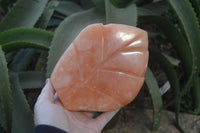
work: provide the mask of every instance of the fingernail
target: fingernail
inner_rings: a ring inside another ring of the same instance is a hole
[[[45,84],[50,80],[48,79],[46,79]]]

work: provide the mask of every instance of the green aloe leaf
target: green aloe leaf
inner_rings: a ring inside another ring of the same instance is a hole
[[[181,61],[171,56],[164,54],[162,55],[166,57],[164,58],[168,58],[167,59],[170,63],[170,64],[174,66],[178,66],[180,62]]]
[[[49,2],[44,10],[42,15],[38,21],[36,25],[36,27],[43,28],[41,29],[46,29],[48,25],[49,26],[50,26],[49,24],[50,22],[56,7],[58,6],[60,2],[56,0],[53,0],[49,1]],[[43,51],[40,53],[40,57],[39,57],[37,62],[35,66],[35,70],[37,71],[41,70],[45,70],[43,69],[46,68],[47,56],[48,55],[47,51]]]
[[[47,27],[50,20],[54,12],[54,9],[58,6],[59,2],[60,1],[52,0],[50,1],[49,1],[42,14],[37,22],[35,27],[42,28],[42,29],[46,29],[46,27]]]
[[[165,1],[161,1],[157,2],[153,2],[149,4],[147,4],[143,6],[141,6],[141,8],[146,9],[147,9],[155,14],[159,15],[160,14],[166,13],[170,7],[168,3]]]
[[[12,28],[21,27],[33,27],[41,15],[45,7],[48,0],[36,0],[38,1],[30,0],[18,0],[14,7],[10,10],[1,22],[0,25],[0,30],[1,32]]]
[[[115,7],[120,8],[121,8],[125,7],[130,4],[133,0],[110,0],[110,1]]]
[[[190,45],[192,49],[193,54],[194,54],[195,67],[199,69],[200,69],[200,50],[200,33],[199,24],[197,18],[193,9],[191,5],[188,0],[168,0],[171,5],[174,9],[180,21],[183,26],[184,30]]]
[[[17,73],[19,78],[20,84],[22,89],[26,89],[41,88],[44,86],[45,80],[45,72],[39,71],[22,71]]]
[[[49,77],[54,67],[61,56],[67,48],[80,32],[83,29],[87,26],[94,23],[103,23],[105,22],[104,17],[104,15],[95,8],[89,10],[77,13],[74,14],[66,18],[59,26],[56,30],[51,45],[48,58],[47,67],[47,77]],[[80,19],[81,18],[83,19]]]
[[[10,52],[6,54],[6,59],[8,65],[13,59],[17,52],[18,51],[13,51],[11,52]]]
[[[152,15],[156,15],[154,12],[148,9],[146,9],[141,7],[137,7],[138,17]],[[159,14],[158,13],[158,15],[159,15]]]
[[[20,71],[25,70],[32,61],[31,59],[32,59],[35,54],[35,50],[33,49],[21,49],[14,57],[12,61],[8,66],[9,69],[13,71]]]
[[[161,1],[157,2],[153,2],[149,4],[147,4],[143,6],[137,7],[138,17],[144,16],[157,15],[162,15],[167,12],[168,12],[168,11],[170,8],[169,4],[165,1]]]
[[[194,111],[193,113],[196,114],[200,114],[200,95],[199,97],[200,93],[200,79],[198,74],[195,74],[194,78],[193,79],[193,88],[191,90],[193,100],[192,98],[193,101]]]
[[[170,8],[169,4],[165,1],[158,1],[160,2],[155,2],[142,6],[137,8],[138,15],[139,17],[143,16],[154,15],[161,15],[167,12]]]
[[[0,106],[2,106],[2,111],[3,113],[5,126],[4,126],[7,132],[8,133],[12,132],[11,131],[12,117],[12,110],[13,106],[12,101],[11,91],[9,79],[7,65],[5,57],[3,52],[1,48],[1,45],[0,48],[0,76],[1,74],[0,79],[0,101],[1,105]]]
[[[105,0],[92,0],[92,1],[101,11],[105,12]]]
[[[153,2],[153,0],[133,0],[135,4],[136,2],[137,6],[140,6],[148,4]]]
[[[162,69],[163,69],[167,76],[171,86],[171,88],[174,94],[174,99],[177,99],[175,103],[175,107],[176,119],[178,127],[182,132],[185,132],[183,128],[182,127],[179,116],[180,110],[180,100],[182,100],[178,97],[180,97],[180,89],[179,80],[178,78],[175,70],[166,56],[160,53],[160,52],[153,49],[150,49],[150,56],[152,56],[154,60],[156,60],[160,65]]]
[[[8,6],[9,6],[7,2],[8,1],[2,0],[0,0],[0,3],[1,7],[6,14],[8,10]]]
[[[194,6],[194,9],[199,21],[200,21],[200,1],[198,0],[190,0],[190,3],[191,1],[193,8]]]
[[[53,18],[49,21],[48,26],[51,27],[55,27],[59,25],[62,21],[62,19],[54,18]]]
[[[66,16],[61,14],[57,12],[54,12],[52,20],[54,18],[55,18],[63,20],[67,17]]]
[[[0,105],[0,128],[4,128],[2,127],[6,128],[3,126],[5,126],[4,121],[3,110],[1,106],[1,102]],[[0,130],[1,132],[1,129]],[[4,129],[2,129],[2,130],[3,130]]]
[[[37,62],[35,66],[35,70],[38,71],[46,71],[46,66],[48,54],[48,51],[43,51],[40,53],[40,57],[39,57]]]
[[[34,43],[28,42],[24,42],[20,41],[18,42],[14,42],[2,45],[2,48],[4,52],[8,52],[19,49],[24,48],[33,48],[45,50],[49,50],[50,49],[46,46]]]
[[[91,0],[80,0],[81,6],[85,9],[90,9],[95,7],[95,6]]]
[[[2,45],[2,49],[6,52],[7,52],[21,48],[38,48],[46,50],[48,50],[48,46],[50,46],[50,43],[52,39],[53,35],[53,33],[44,30],[33,28],[14,28],[16,29],[11,29],[0,33],[0,45]]]
[[[170,6],[169,5],[166,1],[158,1],[160,2],[155,2],[142,6],[137,8],[138,15],[139,17],[143,16],[154,15],[161,15],[165,13],[169,10]]]
[[[55,11],[64,15],[64,16],[68,16],[73,14],[74,13],[78,12],[83,11],[82,7],[75,3],[76,2],[68,1],[61,1],[57,7],[56,6]]]
[[[145,82],[147,86],[152,99],[154,111],[153,112],[153,130],[158,130],[160,123],[161,118],[162,110],[161,110],[163,106],[162,98],[160,93],[158,84],[155,77],[152,72],[148,67],[145,75]]]
[[[10,78],[12,90],[13,102],[13,116],[12,129],[12,133],[34,133],[34,126],[33,115],[28,104],[25,96],[22,90],[20,85],[19,80],[16,74],[12,73],[10,73]]]
[[[192,50],[188,43],[184,37],[178,29],[169,21],[165,18],[160,16],[144,16],[140,18],[142,18],[146,20],[146,22],[155,24],[159,26],[162,31],[163,31],[167,38],[172,44],[176,51],[181,61],[181,63],[183,66],[184,72],[185,72],[188,79],[187,83],[185,85],[180,93],[179,97],[177,97],[169,103],[163,107],[166,108],[172,105],[173,104],[189,91],[189,88],[191,88],[194,74],[194,68],[193,70],[194,62],[194,55],[192,54]]]
[[[137,8],[135,4],[133,4],[133,3],[124,8],[117,8],[113,5],[112,4],[109,0],[107,0],[105,1],[106,13],[106,23],[116,23],[129,25],[134,26],[138,25],[137,24]]]
[[[194,77],[197,75],[192,75],[194,74],[190,75],[190,76],[187,82],[182,89],[179,96],[176,97],[168,103],[169,104],[164,105],[163,109],[167,109],[167,108],[175,103],[183,97],[184,95],[188,94],[189,88],[193,87],[192,86],[193,81],[194,83]],[[196,111],[195,114],[197,113]]]
[[[183,1],[175,0],[168,0],[168,1],[171,5],[176,13],[182,25],[186,36],[190,46],[191,47],[194,60],[193,70],[192,74],[192,78],[198,78],[193,80],[195,81],[194,87],[192,87],[193,96],[192,94],[193,101],[195,101],[195,110],[199,112],[200,114],[200,100],[199,102],[200,96],[200,88],[199,83],[195,83],[197,82],[199,82],[199,76],[196,76],[199,74],[200,70],[200,44],[200,34],[199,23],[194,11],[194,10],[191,5],[191,3],[187,0],[181,0]]]
[[[52,32],[48,32],[48,31],[35,28],[14,28],[16,29],[11,29],[0,33],[0,45],[1,45],[13,42],[19,42],[19,41],[23,42],[27,42],[39,44],[47,46],[50,46],[50,43],[52,39],[53,35],[53,33]]]
[[[33,27],[41,15],[45,7],[48,0],[40,0],[36,1],[32,0],[18,0],[15,5],[4,18],[1,22],[0,25],[0,30],[1,32],[6,30],[18,27]],[[24,55],[26,55],[26,59],[28,57],[27,54],[30,54],[28,50]],[[20,59],[19,62],[21,62]],[[30,61],[30,58],[29,59]],[[27,65],[27,62],[26,63]]]
[[[167,38],[171,43],[175,49],[180,59],[184,69],[184,71],[188,77],[188,79],[191,73],[192,73],[193,57],[191,48],[188,44],[188,43],[180,31],[169,21],[165,18],[161,16],[153,16],[149,15],[151,16],[144,16],[140,18],[143,18],[148,23],[152,23],[157,25],[163,32],[166,36]]]

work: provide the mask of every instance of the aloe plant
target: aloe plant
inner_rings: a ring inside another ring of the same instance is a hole
[[[1,84],[0,89],[0,98],[2,109],[3,114],[4,118],[3,117],[5,124],[5,129],[7,132],[11,132],[12,116],[12,110],[13,106],[12,103],[11,90],[9,80],[7,65],[6,61],[5,56],[0,46],[0,75],[1,73],[0,80]]]
[[[194,60],[193,68],[192,72],[192,76],[194,80],[194,85],[192,88],[192,93],[193,98],[194,106],[195,113],[199,114],[200,112],[200,91],[199,80],[200,64],[200,54],[199,56],[200,50],[200,32],[198,20],[194,11],[191,5],[188,0],[178,1],[177,0],[175,1],[169,0],[169,2],[175,11],[180,21],[180,22],[183,26],[185,35],[186,35],[188,42],[192,50],[192,52]],[[182,10],[183,9],[185,10]]]
[[[36,2],[31,0],[19,0],[15,5],[6,15],[0,23],[0,29],[1,33],[0,42],[0,73],[1,73],[0,80],[1,85],[0,87],[1,111],[3,114],[3,122],[1,119],[1,125],[7,133],[21,133],[34,132],[34,127],[32,114],[29,106],[21,88],[20,83],[18,79],[18,73],[11,72],[9,65],[15,62],[15,58],[10,58],[8,65],[6,62],[6,56],[4,55],[10,52],[14,54],[9,54],[13,57],[16,57],[17,49],[33,47],[39,49],[44,49],[48,50],[49,44],[49,39],[51,42],[52,34],[49,32],[38,29],[32,28],[35,24],[42,13],[45,6],[48,0],[40,1]],[[19,61],[15,63],[14,68],[17,64],[21,64],[24,62]],[[29,29],[17,28],[18,27],[29,27]],[[26,17],[30,15],[32,17]],[[25,54],[23,57],[27,57]]]

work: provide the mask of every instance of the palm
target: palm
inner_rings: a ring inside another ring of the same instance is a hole
[[[54,126],[62,129],[71,133],[80,133],[78,132],[87,133],[99,133],[110,119],[116,114],[118,110],[113,111],[104,113],[95,119],[91,118],[94,114],[95,113],[87,112],[72,112],[65,109],[58,98],[54,98],[55,93],[52,86],[51,85],[48,81],[46,85],[43,89],[35,105],[35,121],[36,125],[41,124],[45,124]]]

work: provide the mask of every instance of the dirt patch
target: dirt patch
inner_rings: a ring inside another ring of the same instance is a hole
[[[150,96],[146,96],[146,90],[143,88],[140,93],[135,100],[124,108],[124,112],[119,122],[114,129],[107,130],[102,133],[152,133],[153,116],[153,112],[151,100]],[[170,111],[164,110],[162,114],[160,126],[159,130],[154,133],[180,133],[180,132],[176,126],[175,115],[175,113]],[[200,116],[183,113],[180,113],[180,116],[183,127],[188,133],[199,133],[200,131]]]
[[[136,109],[128,113],[128,118],[126,121],[122,120],[118,123],[114,129],[109,130],[102,132],[105,133],[152,133],[152,123],[153,111],[150,109],[143,110],[139,109],[140,110]],[[175,123],[175,116],[173,112],[165,111],[163,111],[162,119],[161,120],[161,124],[159,130],[155,132],[158,133],[180,133],[180,131],[176,128]],[[182,123],[183,126],[188,133],[199,133],[200,129],[200,116],[198,116],[187,114],[180,114],[181,119]]]

